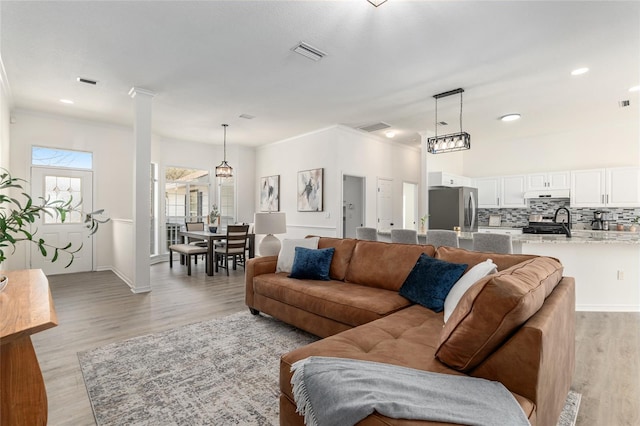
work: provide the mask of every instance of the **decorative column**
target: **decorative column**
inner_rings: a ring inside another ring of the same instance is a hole
[[[149,215],[150,207],[150,194],[149,189],[150,185],[151,141],[151,121],[152,99],[156,93],[141,88],[133,87],[128,93],[134,100],[134,167],[133,174],[134,178],[133,199],[133,280],[131,289],[135,293],[151,292],[150,277],[150,228],[151,224]]]

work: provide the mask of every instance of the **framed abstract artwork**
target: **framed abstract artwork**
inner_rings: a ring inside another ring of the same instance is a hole
[[[323,168],[298,171],[297,186],[297,209],[302,212],[309,211],[323,211]]]
[[[262,177],[260,181],[260,211],[267,212],[275,212],[279,211],[279,175],[274,175],[272,176]]]

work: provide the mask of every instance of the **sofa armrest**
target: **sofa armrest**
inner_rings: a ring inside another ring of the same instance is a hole
[[[471,372],[471,375],[501,382],[511,391],[519,394],[533,401],[537,407],[537,423],[543,426],[556,424],[572,382],[575,366],[575,280],[571,277],[564,277],[547,298],[539,311],[533,316],[502,346]]]
[[[271,273],[275,273],[277,264],[278,256],[265,256],[263,257],[258,257],[250,259],[246,262],[245,281],[246,290],[245,301],[246,305],[250,308],[255,308],[254,301],[253,278],[258,275]]]

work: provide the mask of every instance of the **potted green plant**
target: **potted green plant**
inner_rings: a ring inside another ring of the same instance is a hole
[[[426,232],[426,223],[428,216],[426,213],[425,215],[420,218],[420,233],[423,234]]]
[[[217,232],[217,228],[219,227],[220,221],[220,213],[217,204],[213,204],[209,214],[209,221],[210,227],[209,225],[210,232],[214,232],[213,233]]]
[[[640,222],[640,216],[637,216],[631,220],[632,224],[629,229],[630,232],[636,232],[637,230],[637,226]]]
[[[37,229],[32,230],[32,226],[37,219],[45,216],[58,217],[64,222],[68,214],[73,211],[78,211],[79,203],[74,205],[72,198],[67,201],[45,199],[41,197],[35,202],[23,189],[23,179],[13,177],[6,169],[0,169],[0,264],[7,258],[7,251],[15,252],[16,244],[25,241],[36,245],[41,255],[46,257],[49,253],[53,253],[51,263],[60,260],[60,253],[64,254],[69,260],[65,267],[71,266],[75,255],[82,247],[82,243],[79,247],[73,247],[71,243],[62,246],[58,246],[47,243],[44,239],[37,236]],[[110,221],[99,217],[105,210],[98,210],[91,213],[86,214],[84,222],[91,235],[98,231],[99,224]],[[0,276],[0,291],[6,286],[7,282],[6,276]],[[12,189],[21,192],[16,198],[12,196],[7,192]]]

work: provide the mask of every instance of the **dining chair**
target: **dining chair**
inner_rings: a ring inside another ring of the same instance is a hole
[[[452,230],[428,230],[426,233],[426,244],[435,246],[436,248],[441,246],[445,246],[459,248],[459,240],[457,232]]]
[[[474,232],[472,246],[474,251],[491,252],[505,254],[513,254],[512,236],[505,234],[475,233]]]
[[[356,238],[362,240],[377,241],[377,230],[376,228],[366,227],[357,227],[356,230]]]
[[[393,243],[414,244],[418,244],[417,231],[410,229],[391,229],[391,242]]]
[[[206,266],[207,258],[208,248],[195,245],[187,244],[174,244],[169,246],[169,265],[171,269],[173,265],[173,252],[179,253],[181,257],[181,264],[187,263],[187,270],[189,277],[191,274],[191,256],[195,256],[196,259],[195,262],[197,265],[197,255],[201,254],[204,255]]]
[[[235,271],[238,264],[245,267],[246,250],[249,225],[228,225],[226,235],[226,244],[222,247],[215,248],[215,271],[218,272],[218,268],[221,267],[226,269],[227,275],[229,275],[229,260],[232,259],[233,264],[233,268]]]
[[[205,226],[204,222],[189,222],[185,222],[185,227],[187,231],[205,231]],[[207,240],[190,237],[186,237],[187,244],[196,246],[201,247],[207,247]],[[197,264],[197,255],[195,259],[195,264]]]

